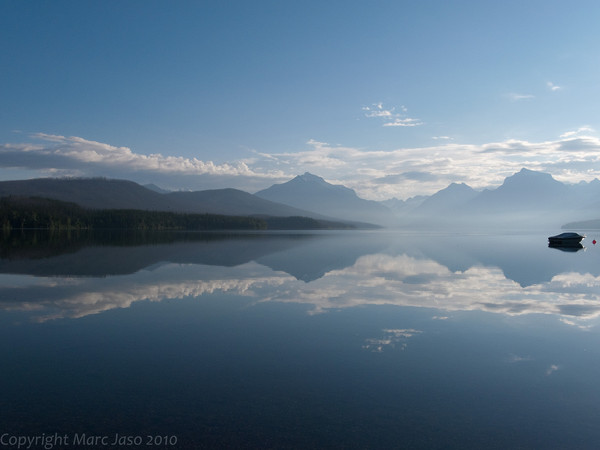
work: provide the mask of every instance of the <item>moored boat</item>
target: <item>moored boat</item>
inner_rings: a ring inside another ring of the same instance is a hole
[[[557,246],[574,247],[579,246],[581,241],[586,237],[577,233],[571,232],[566,232],[555,236],[548,237],[550,247],[551,246]]]

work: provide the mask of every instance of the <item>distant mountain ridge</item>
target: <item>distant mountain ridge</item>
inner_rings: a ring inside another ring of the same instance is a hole
[[[158,193],[150,190],[132,181],[100,178],[40,178],[35,179],[0,182],[0,196],[7,196],[11,195],[37,197],[45,197],[63,201],[75,203],[86,208],[101,209],[128,209],[134,207],[138,209],[172,211],[176,211],[178,205],[174,205]]]
[[[443,211],[447,211],[470,201],[480,193],[464,183],[452,183],[446,188],[441,190],[424,200],[416,209],[417,212],[422,213],[426,213],[431,212],[438,213]]]
[[[583,182],[573,185],[562,184],[549,174],[524,168],[518,172],[506,178],[499,188],[477,191],[463,183],[453,183],[430,196],[417,196],[405,201],[394,199],[383,202],[377,202],[360,198],[355,191],[344,186],[330,184],[322,178],[307,172],[281,184],[277,184],[253,194],[232,188],[198,191],[157,192],[156,186],[145,187],[131,181],[100,178],[84,178],[62,179],[50,178],[0,182],[0,196],[16,196],[45,197],[74,203],[91,209],[136,209],[190,213],[203,213],[229,215],[285,217],[300,216],[323,220],[370,223],[388,226],[396,225],[422,228],[436,228],[452,226],[505,226],[528,227],[533,226],[556,227],[568,223],[594,220],[600,218],[600,181]]]
[[[307,172],[285,183],[273,185],[266,189],[256,192],[256,196],[264,199],[289,205],[298,208],[313,211],[320,214],[333,216],[341,219],[374,223],[385,225],[390,225],[396,222],[396,217],[390,209],[379,202],[363,199],[358,196],[354,190],[341,185],[334,185],[327,182],[322,178]]]
[[[98,209],[134,209],[191,213],[204,213],[230,215],[255,215],[288,217],[293,216],[302,216],[316,218],[323,218],[316,214],[262,199],[237,189],[224,189],[190,192],[173,192],[161,194],[131,181],[99,178],[78,178],[68,179],[44,178],[38,179],[0,182],[0,196],[17,196],[44,197],[74,203],[87,208]]]
[[[164,194],[172,192],[172,191],[164,189],[158,186],[153,183],[149,183],[151,184],[146,184],[142,186],[144,187],[158,193]]]
[[[561,204],[566,201],[571,192],[568,186],[556,180],[550,174],[524,169],[506,178],[501,186],[493,190],[484,190],[472,200],[471,207],[490,211],[491,208],[496,211],[533,209],[534,210],[545,210],[556,208],[556,204]]]
[[[501,186],[495,189],[476,191],[464,184],[452,184],[427,198],[409,210],[404,210],[404,223],[426,225],[433,223],[463,225],[481,224],[488,226],[541,226],[556,227],[567,222],[592,218],[600,215],[600,181],[596,179],[588,183],[582,182],[576,185],[567,185],[555,179],[549,174],[523,168],[518,172],[506,178]]]

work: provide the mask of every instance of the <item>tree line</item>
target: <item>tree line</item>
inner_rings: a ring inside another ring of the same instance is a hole
[[[72,230],[124,229],[156,231],[161,230],[267,230],[347,229],[355,227],[346,224],[321,220],[305,217],[259,217],[233,216],[203,213],[183,213],[126,209],[107,209],[97,210],[84,208],[76,204],[53,199],[33,197],[9,196],[0,198],[0,222],[3,231],[34,229],[46,229],[55,231]]]
[[[131,209],[109,209],[97,210],[87,209],[75,204],[52,199],[33,197],[20,197],[10,196],[0,198],[0,222],[4,231],[24,229],[75,230],[102,229],[170,230],[216,230],[225,229],[258,230],[267,228],[267,221],[257,218],[219,215],[213,214],[197,214],[139,210]]]

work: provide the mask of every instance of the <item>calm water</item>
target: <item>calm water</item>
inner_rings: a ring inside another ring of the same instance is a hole
[[[200,448],[599,448],[600,444],[600,247],[592,245],[593,234],[588,232],[585,251],[565,252],[547,247],[547,232],[525,235],[478,235],[396,233],[384,231],[287,234],[194,234],[49,236],[43,233],[4,237],[0,255],[0,448],[16,448],[19,437],[35,439],[29,448],[34,448],[109,448],[117,435],[122,448]]]

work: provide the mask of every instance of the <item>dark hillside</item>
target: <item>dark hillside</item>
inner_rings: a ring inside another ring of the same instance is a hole
[[[50,198],[76,204],[89,209],[133,209],[153,211],[163,211],[193,213],[206,213],[239,216],[262,215],[287,217],[292,216],[303,216],[324,219],[326,218],[317,214],[267,200],[237,189],[223,189],[188,192],[183,191],[166,193],[160,193],[142,186],[132,181],[100,178],[82,179],[71,178],[67,179],[46,178],[26,180],[0,182],[0,197],[13,196]]]
[[[102,178],[81,179],[71,178],[67,179],[47,178],[37,179],[0,182],[0,197],[14,195],[25,197],[44,197],[74,203],[87,208],[102,209],[124,209],[133,208],[149,210],[160,210],[167,211],[180,209],[173,202],[166,199],[160,194],[131,181],[106,179]]]

